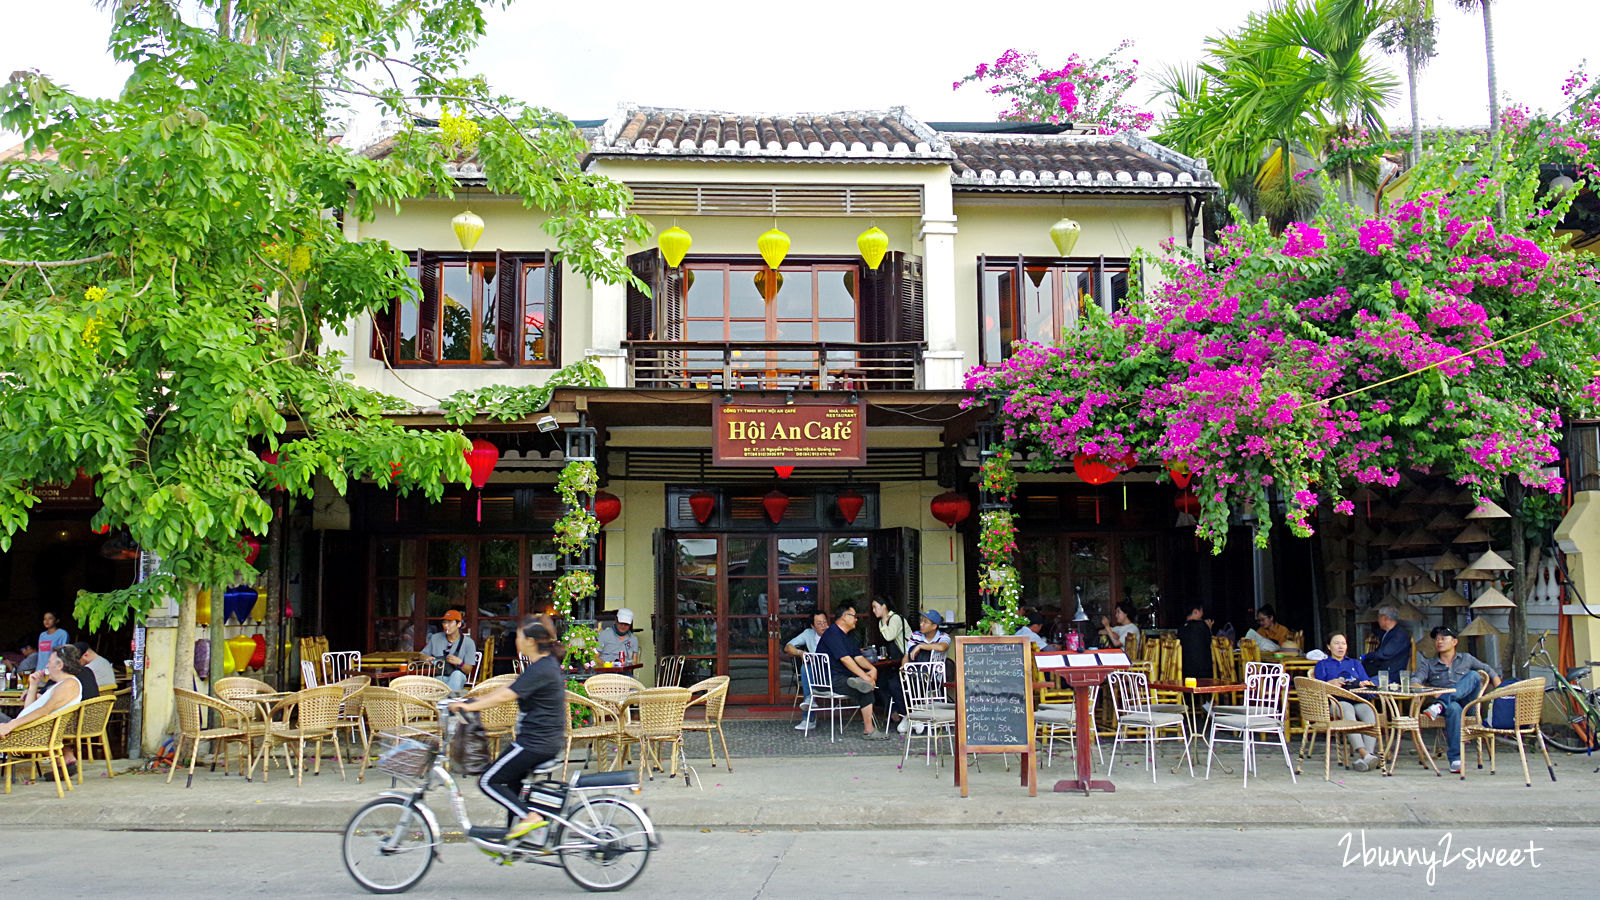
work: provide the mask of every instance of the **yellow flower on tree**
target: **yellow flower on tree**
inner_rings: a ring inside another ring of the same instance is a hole
[[[91,286],[85,291],[84,295],[85,299],[91,302],[99,302],[103,300],[107,297],[108,293],[103,287],[97,286]]]

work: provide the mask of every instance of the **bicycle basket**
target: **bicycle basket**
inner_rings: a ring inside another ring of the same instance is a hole
[[[418,729],[407,728],[379,734],[384,740],[383,749],[376,764],[377,768],[391,775],[414,778],[423,775],[432,766],[440,751],[440,742],[437,736]]]

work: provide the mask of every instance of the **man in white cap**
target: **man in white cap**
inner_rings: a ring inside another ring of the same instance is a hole
[[[615,624],[611,628],[602,629],[598,636],[599,660],[600,664],[616,664],[631,665],[637,662],[639,654],[638,637],[632,630],[635,615],[631,609],[623,608],[617,612]]]

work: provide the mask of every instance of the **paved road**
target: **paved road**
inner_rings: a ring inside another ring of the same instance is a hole
[[[841,893],[870,897],[931,896],[1064,896],[1092,889],[1097,898],[1233,895],[1327,897],[1446,895],[1457,897],[1591,897],[1600,878],[1600,828],[1530,829],[1475,829],[1452,832],[1447,864],[1440,830],[1408,829],[1364,833],[1370,865],[1361,864],[1363,833],[1324,829],[1031,829],[736,832],[671,831],[630,895],[653,898],[808,898]],[[0,869],[9,885],[59,884],[67,864],[71,881],[95,896],[128,900],[198,896],[202,882],[211,896],[365,897],[341,868],[335,835],[295,833],[81,832],[52,830],[25,844],[14,831],[0,842]],[[514,897],[534,892],[564,897],[583,893],[559,871],[536,866],[498,867],[466,845],[452,844],[412,896],[435,898]],[[1426,862],[1382,869],[1371,857],[1403,848],[1438,856],[1430,889]],[[1528,849],[1516,867],[1471,867],[1478,848]],[[65,857],[46,848],[80,848]]]

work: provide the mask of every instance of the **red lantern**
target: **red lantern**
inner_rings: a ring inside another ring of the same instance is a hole
[[[472,485],[479,490],[477,506],[477,520],[481,523],[482,489],[487,483],[499,458],[499,451],[496,445],[485,440],[476,439],[471,442],[471,448],[463,453],[470,468]]]
[[[965,495],[951,491],[947,491],[935,497],[930,503],[930,511],[935,518],[953,530],[959,523],[969,517],[971,512],[971,500]],[[953,562],[953,533],[950,537],[950,557]]]
[[[1175,498],[1174,503],[1175,508],[1181,515],[1196,516],[1200,513],[1200,502],[1194,492],[1185,490],[1178,493]]]
[[[775,524],[780,523],[786,512],[790,502],[789,496],[779,490],[773,490],[764,495],[762,503],[770,520]]]
[[[706,490],[700,490],[689,496],[688,501],[696,521],[700,524],[705,524],[716,507],[716,495]]]
[[[788,479],[793,473],[795,466],[791,465],[774,465],[775,472],[780,479]]]
[[[1081,452],[1074,454],[1073,461],[1074,470],[1082,480],[1092,485],[1102,485],[1115,479],[1120,470],[1113,468],[1103,462],[1098,454],[1086,454]]]
[[[109,533],[110,529],[110,525],[101,525],[93,528],[92,532],[98,535],[104,535]]]
[[[593,511],[602,528],[616,519],[620,515],[621,503],[619,498],[606,491],[599,491],[594,498]]]
[[[261,547],[260,541],[254,535],[245,535],[239,542],[239,546],[245,550],[245,560],[248,565],[254,565],[259,555]]]
[[[1167,469],[1175,485],[1181,489],[1187,489],[1193,478],[1193,474],[1188,465],[1180,460],[1167,463]]]
[[[255,646],[253,651],[247,663],[247,668],[258,669],[263,667],[265,663],[266,653],[266,645],[264,636],[261,634],[256,634],[251,636]]]
[[[847,489],[839,494],[836,498],[836,504],[844,520],[849,524],[853,524],[863,507],[865,498],[858,492],[852,489]]]

